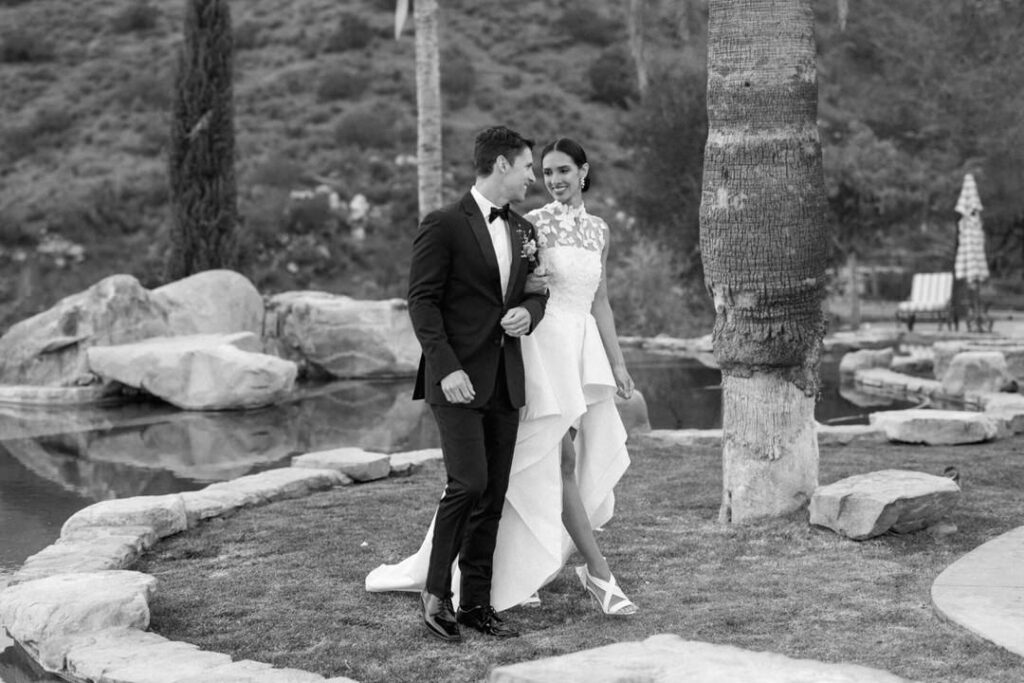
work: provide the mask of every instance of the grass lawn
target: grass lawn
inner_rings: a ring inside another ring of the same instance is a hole
[[[642,611],[632,618],[606,618],[582,591],[569,567],[541,593],[542,606],[506,612],[524,633],[521,638],[497,642],[470,630],[461,645],[445,645],[425,633],[414,593],[370,594],[363,591],[364,574],[380,563],[398,560],[417,548],[442,488],[442,466],[433,462],[414,475],[323,492],[307,498],[248,509],[165,540],[139,562],[139,568],[158,577],[159,587],[151,608],[153,631],[233,655],[363,681],[479,681],[495,666],[669,632],[692,639],[833,662],[846,661],[882,668],[917,681],[1024,681],[1024,661],[938,618],[930,603],[930,584],[946,566],[987,540],[1024,523],[1024,436],[987,444],[955,447],[872,445],[823,448],[821,454],[821,483],[872,470],[902,468],[937,473],[954,463],[962,473],[963,497],[950,517],[960,531],[944,538],[921,533],[855,542],[807,524],[805,512],[757,526],[726,527],[716,523],[720,486],[720,454],[717,448],[686,449],[640,444],[630,448],[634,463],[619,486],[617,515],[598,537],[622,585]]]

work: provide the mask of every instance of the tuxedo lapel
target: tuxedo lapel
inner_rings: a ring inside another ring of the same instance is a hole
[[[478,244],[489,271],[492,275],[492,282],[495,290],[501,297],[501,290],[500,273],[492,240],[484,218],[476,202],[471,194],[467,193],[462,200],[462,207],[470,226],[472,232]]]

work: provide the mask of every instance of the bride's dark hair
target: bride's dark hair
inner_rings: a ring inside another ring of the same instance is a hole
[[[547,144],[542,150],[541,155],[541,162],[551,151],[557,151],[562,152],[569,156],[577,166],[581,168],[583,164],[587,163],[587,156],[581,145],[571,138],[564,137],[560,137]],[[582,187],[582,192],[587,192],[592,184],[593,169],[591,167],[584,179]]]

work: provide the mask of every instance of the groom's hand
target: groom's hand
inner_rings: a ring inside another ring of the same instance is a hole
[[[460,369],[453,372],[448,375],[441,380],[441,388],[447,400],[452,403],[469,403],[475,396],[475,392],[470,379],[466,372]]]
[[[530,312],[525,308],[520,306],[509,309],[501,320],[501,325],[507,335],[514,337],[519,337],[528,333],[530,329],[531,317]]]

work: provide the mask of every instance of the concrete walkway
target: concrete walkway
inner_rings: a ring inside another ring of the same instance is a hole
[[[951,565],[939,575],[933,584],[931,593],[934,606],[941,615],[983,638],[1024,657],[1024,527],[1020,527],[983,544]]]

